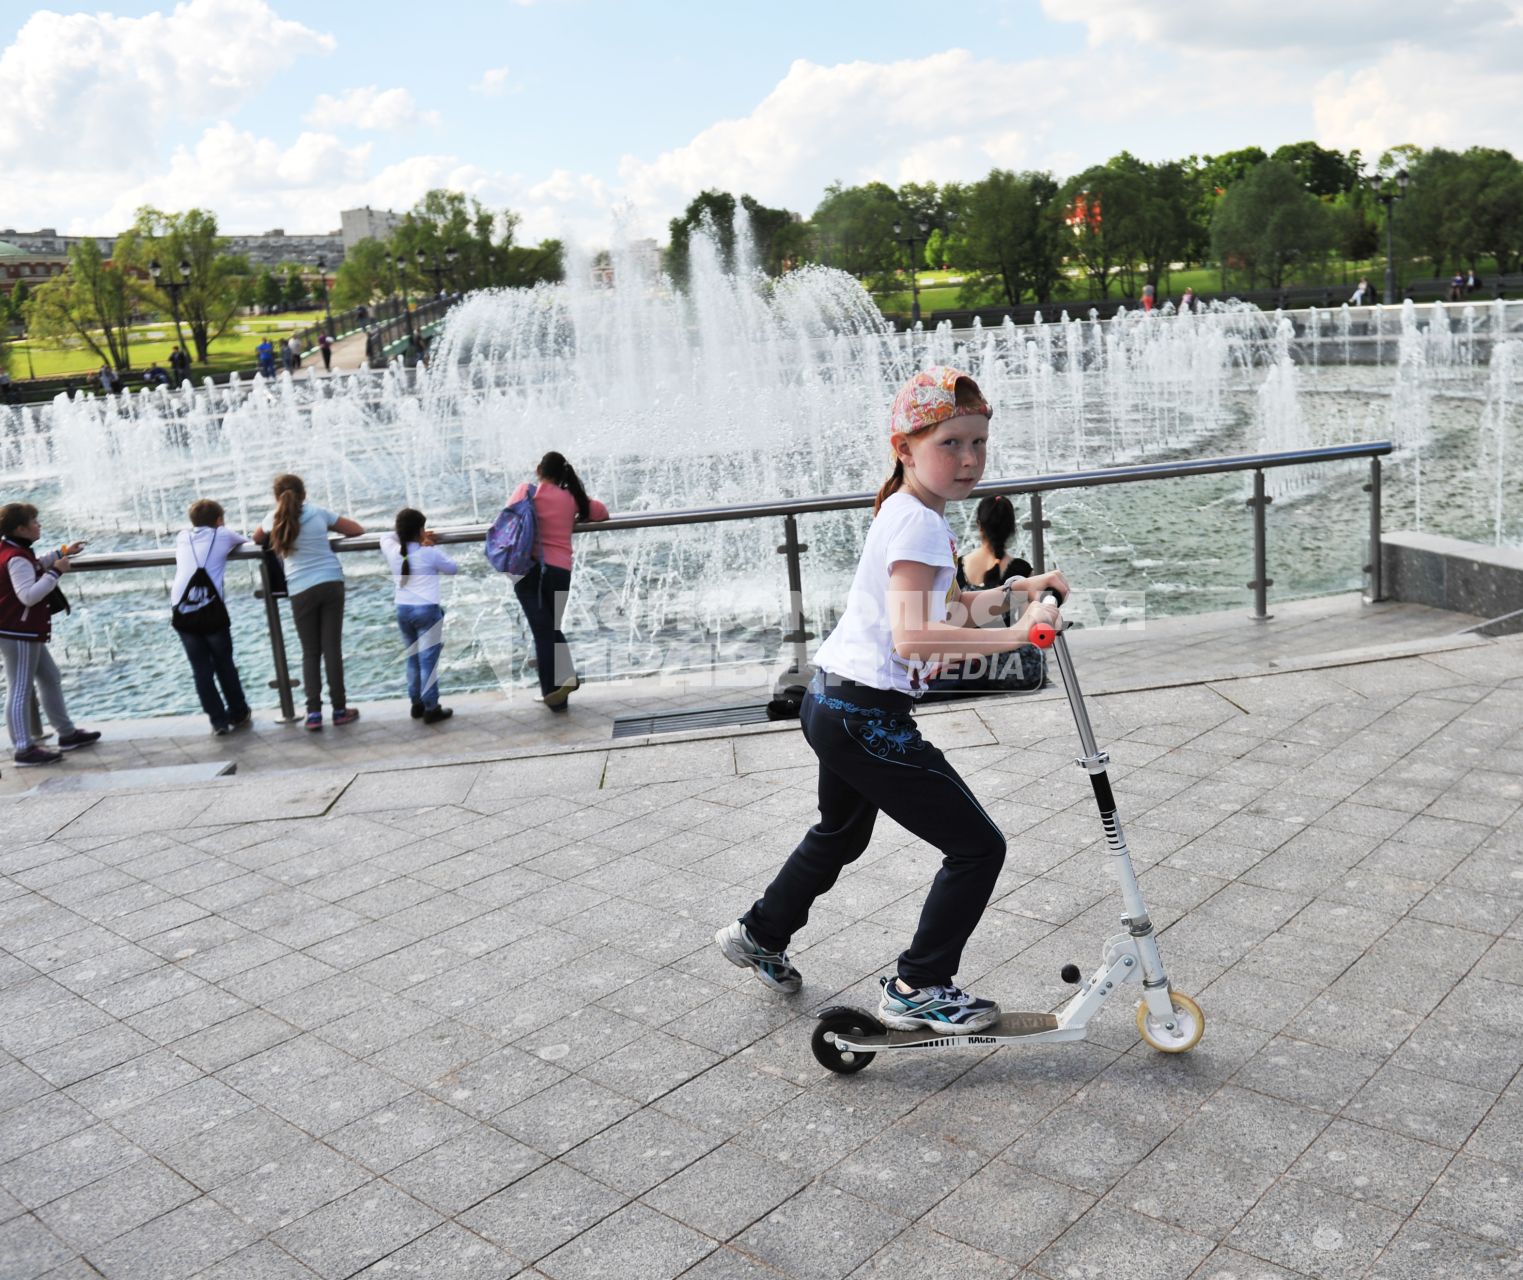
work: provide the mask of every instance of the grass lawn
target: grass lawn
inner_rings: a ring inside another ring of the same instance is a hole
[[[273,337],[312,325],[322,319],[323,312],[290,312],[267,316],[237,316],[228,332],[210,345],[209,361],[192,366],[196,374],[250,367],[256,363],[254,349],[266,334]],[[101,359],[81,343],[63,346],[22,339],[10,343],[10,373],[14,379],[92,374],[100,367]],[[129,346],[132,369],[140,372],[156,360],[167,369],[169,354],[176,344],[173,319],[131,328]],[[188,328],[185,332],[187,350],[193,350]]]

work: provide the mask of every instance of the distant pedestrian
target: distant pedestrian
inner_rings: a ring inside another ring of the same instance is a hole
[[[178,387],[190,378],[190,360],[183,347],[177,346],[171,353],[169,359],[173,385]]]
[[[0,508],[0,649],[7,678],[7,724],[18,767],[33,767],[57,763],[65,753],[97,742],[102,734],[79,729],[69,716],[64,699],[60,672],[48,649],[53,611],[66,607],[58,582],[85,544],[81,541],[37,554],[32,548],[42,535],[36,506],[13,502]],[[34,681],[40,692],[43,709],[58,735],[56,752],[40,745],[29,710]]]
[[[1361,277],[1355,290],[1349,300],[1351,306],[1360,306],[1369,304],[1372,300],[1371,288],[1367,278]]]
[[[1481,282],[1476,273],[1473,267],[1467,272],[1465,284],[1465,290],[1467,295],[1474,293],[1475,290],[1480,287]]]
[[[362,535],[365,529],[356,521],[305,501],[307,493],[300,477],[290,474],[276,476],[273,487],[277,505],[265,524],[255,529],[255,543],[267,543],[284,561],[292,612],[302,651],[306,710],[305,728],[313,732],[323,729],[321,676],[326,673],[335,726],[346,725],[359,718],[359,710],[347,707],[342,640],[345,587],[343,570],[327,536],[330,530],[348,538]]]
[[[274,346],[267,335],[256,347],[256,355],[261,373],[267,378],[273,378],[275,374],[275,357]]]
[[[170,381],[169,375],[155,360],[143,374],[143,384],[145,388],[155,388],[168,385]]]
[[[456,575],[458,565],[437,546],[434,533],[426,528],[426,516],[413,508],[404,508],[397,513],[393,532],[382,536],[381,550],[391,572],[395,586],[394,602],[397,622],[405,643],[406,673],[412,718],[432,724],[452,717],[452,709],[440,706],[437,673],[442,646],[442,630],[445,611],[441,602],[440,575]]]
[[[114,369],[108,364],[103,364],[97,374],[97,379],[102,392],[108,395],[113,395],[120,389],[121,381]]]
[[[1182,296],[1177,310],[1180,312],[1192,312],[1195,308],[1195,295],[1192,287],[1187,287]]]
[[[323,332],[319,339],[319,346],[325,374],[331,372],[332,356],[332,340],[328,332]]]
[[[1142,308],[1145,313],[1152,313],[1156,303],[1156,289],[1152,283],[1145,283],[1142,290],[1141,303]]]
[[[199,700],[217,735],[226,735],[249,724],[251,716],[234,658],[231,624],[225,602],[225,568],[229,553],[250,540],[245,535],[225,527],[223,507],[211,499],[199,499],[189,509],[190,527],[180,530],[176,545],[176,574],[170,594],[173,626],[189,660]]]
[[[580,685],[561,625],[569,592],[573,559],[571,536],[574,523],[609,519],[607,506],[588,497],[575,470],[562,454],[552,451],[543,456],[536,470],[537,486],[532,496],[537,521],[533,566],[514,585],[514,592],[523,610],[533,637],[542,702],[553,711],[565,711],[567,699]],[[509,498],[508,506],[529,495],[529,484],[520,484]]]
[[[1463,273],[1457,272],[1451,277],[1448,300],[1452,302],[1462,301],[1464,297],[1465,279]]]

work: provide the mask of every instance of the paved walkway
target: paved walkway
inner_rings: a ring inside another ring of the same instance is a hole
[[[1113,1002],[1081,1045],[879,1059],[861,1076],[829,1076],[809,1055],[812,1009],[867,1001],[913,924],[935,857],[887,820],[796,941],[804,992],[777,998],[715,955],[709,935],[745,906],[813,816],[813,767],[795,727],[769,726],[666,743],[587,745],[476,762],[280,772],[160,792],[25,796],[0,806],[0,1275],[9,1278],[539,1277],[588,1278],[962,1277],[1461,1280],[1523,1273],[1523,639],[1436,642],[1425,653],[1220,678],[1196,661],[1190,682],[1090,698],[1172,977],[1207,1010],[1206,1039],[1184,1058],[1156,1056],[1136,1039],[1129,1000]],[[1063,1000],[1062,963],[1091,963],[1117,916],[1063,698],[1053,692],[925,711],[921,718],[1012,837],[1005,871],[960,975],[1009,1003],[1049,1009]],[[1080,659],[1087,685],[1106,684],[1100,661]]]
[[[762,705],[771,697],[772,667],[736,666],[654,677],[588,683],[573,697],[567,714],[551,714],[536,701],[537,690],[446,696],[457,717],[434,728],[412,723],[406,701],[361,703],[362,719],[353,726],[310,735],[298,726],[278,723],[272,709],[257,713],[253,732],[215,739],[202,715],[100,723],[89,717],[87,702],[71,708],[82,722],[105,733],[102,744],[47,770],[15,770],[0,759],[0,797],[73,775],[231,761],[240,774],[319,767],[354,769],[385,763],[492,757],[610,741],[616,718],[701,708]],[[1200,672],[1247,674],[1331,661],[1359,660],[1374,652],[1477,643],[1461,632],[1478,618],[1394,602],[1371,608],[1349,594],[1281,605],[1272,623],[1252,623],[1242,610],[1156,621],[1137,629],[1106,628],[1072,632],[1074,650],[1085,659],[1085,687],[1096,691],[1145,688],[1198,679]]]

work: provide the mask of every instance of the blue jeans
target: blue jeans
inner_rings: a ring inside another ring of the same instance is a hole
[[[214,728],[223,728],[239,721],[250,712],[233,657],[233,642],[230,629],[225,629],[205,635],[178,633],[192,669],[198,697]]]
[[[396,605],[397,623],[406,644],[406,663],[408,692],[411,702],[431,710],[438,706],[437,666],[442,648],[442,623],[445,612],[441,605]]]

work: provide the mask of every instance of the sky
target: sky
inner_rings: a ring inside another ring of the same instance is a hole
[[[1396,144],[1523,147],[1523,0],[966,0],[945,7],[891,0],[776,0],[760,5],[693,0],[477,0],[463,2],[188,0],[174,5],[127,1],[108,9],[41,9],[21,0],[0,0],[0,226],[112,235],[129,225],[138,206],[213,209],[224,233],[336,230],[343,207],[409,208],[430,187],[449,186],[520,214],[519,240],[559,236],[592,249],[622,237],[666,239],[666,223],[699,191],[714,186],[809,215],[828,183],[974,180],[993,167],[1049,169],[1062,178],[1125,149],[1149,161],[1309,139],[1371,157]]]

